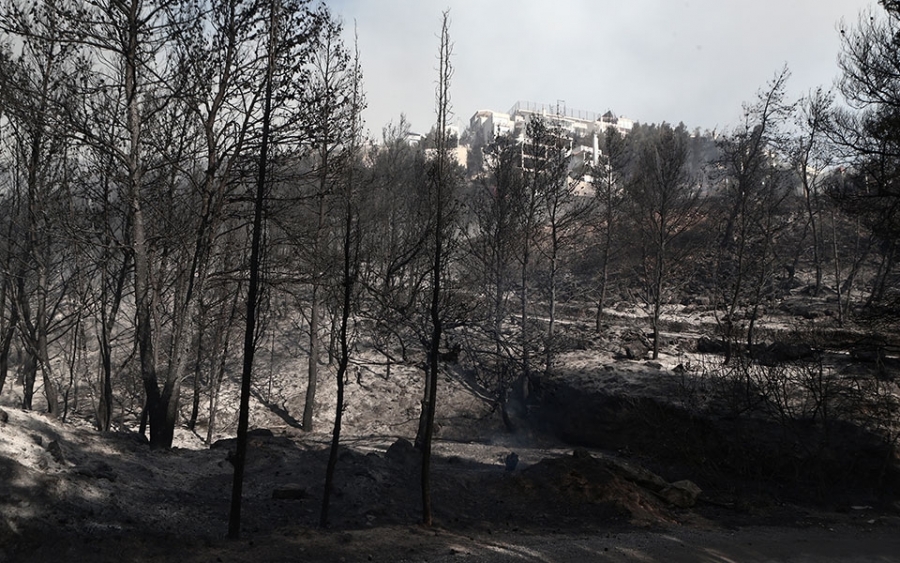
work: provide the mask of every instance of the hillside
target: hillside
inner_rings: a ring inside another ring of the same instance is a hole
[[[115,432],[97,434],[78,413],[64,423],[15,408],[16,387],[2,397],[4,421],[0,426],[1,506],[0,561],[204,561],[297,560],[313,561],[492,560],[556,561],[625,560],[641,554],[651,561],[669,560],[671,543],[676,541],[687,562],[705,553],[731,554],[743,561],[803,552],[822,560],[852,553],[856,556],[900,554],[900,513],[895,452],[881,484],[863,482],[871,469],[860,454],[875,442],[861,430],[815,459],[786,459],[783,467],[758,456],[761,472],[732,463],[753,450],[785,455],[764,431],[754,444],[747,433],[769,428],[763,420],[718,418],[686,401],[708,378],[699,366],[712,363],[715,356],[696,352],[708,316],[675,306],[666,317],[672,330],[665,333],[665,352],[656,363],[641,356],[629,360],[622,347],[632,346],[638,312],[622,309],[600,339],[573,319],[568,332],[583,339],[582,349],[560,355],[539,399],[528,403],[523,429],[508,434],[498,411],[478,387],[465,363],[446,365],[439,389],[438,436],[433,480],[437,528],[419,528],[419,456],[409,442],[415,433],[422,373],[414,367],[393,366],[389,376],[374,354],[362,355],[349,381],[344,433],[329,531],[317,531],[335,383],[322,382],[316,432],[303,433],[295,423],[302,407],[304,359],[277,347],[258,368],[244,501],[244,540],[224,541],[232,472],[228,423],[209,449],[198,435],[180,427],[172,452],[152,452],[130,424]],[[809,463],[844,454],[851,445],[856,448],[855,480],[848,480],[840,463],[833,472],[812,473]],[[792,479],[775,471],[787,468],[801,472]],[[233,380],[225,391],[224,405],[235,392]],[[784,319],[771,319],[773,331]]]

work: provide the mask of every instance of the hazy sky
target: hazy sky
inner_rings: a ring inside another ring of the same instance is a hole
[[[873,0],[331,0],[326,3],[344,20],[349,41],[356,21],[367,96],[366,127],[377,137],[384,125],[405,113],[415,132],[427,133],[433,123],[438,44],[442,10],[450,8],[454,74],[450,92],[455,122],[465,126],[477,109],[507,111],[518,99],[602,113],[608,110],[644,123],[667,121],[705,129],[730,127],[740,119],[741,107],[785,65],[791,69],[789,92],[793,98],[821,85],[829,89],[838,73],[836,59],[839,48],[839,21],[854,24],[863,9],[880,10]]]

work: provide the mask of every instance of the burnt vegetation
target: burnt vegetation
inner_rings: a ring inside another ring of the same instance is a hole
[[[450,135],[453,45],[446,13],[440,37],[437,124],[424,141],[411,145],[406,120],[387,125],[380,140],[363,138],[364,84],[358,51],[345,44],[342,26],[325,6],[298,0],[244,2],[1,0],[0,15],[0,385],[1,433],[39,436],[44,474],[27,463],[0,457],[0,506],[30,496],[39,506],[55,503],[47,482],[141,479],[143,511],[117,506],[93,533],[165,534],[157,504],[197,503],[209,527],[180,520],[187,535],[224,534],[231,464],[236,471],[229,536],[239,537],[242,475],[270,480],[275,504],[263,504],[260,481],[252,482],[245,520],[266,533],[281,525],[360,527],[377,522],[480,526],[495,517],[526,527],[679,519],[667,511],[701,502],[738,511],[761,500],[843,508],[859,503],[895,511],[900,497],[900,85],[900,8],[890,1],[842,31],[838,90],[787,100],[788,69],[780,70],[745,107],[743,122],[722,132],[691,130],[683,124],[637,124],[628,132],[601,128],[596,162],[573,163],[574,138],[561,116],[534,117],[517,133],[485,139],[481,131]],[[0,525],[0,537],[34,549],[44,512],[18,510]],[[501,434],[508,451],[499,460],[475,462],[441,449],[448,441],[489,443]],[[509,452],[511,443],[595,449],[544,462]],[[64,496],[53,517],[64,523],[107,508]],[[208,473],[167,479],[178,455]],[[168,481],[192,488],[190,501],[178,500]],[[639,507],[624,501],[637,491],[653,500]],[[322,502],[315,514],[289,501]],[[53,434],[78,426],[76,442]],[[249,431],[249,427],[281,428],[281,435]]]

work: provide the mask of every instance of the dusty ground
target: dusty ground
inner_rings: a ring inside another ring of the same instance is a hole
[[[169,452],[150,452],[141,438],[124,426],[119,432],[98,435],[84,418],[73,417],[66,425],[16,408],[16,387],[4,391],[0,404],[9,418],[0,424],[0,563],[24,561],[174,561],[199,562],[302,561],[849,561],[900,561],[900,511],[897,506],[865,495],[839,494],[812,502],[792,502],[767,488],[737,487],[727,493],[708,486],[694,507],[678,509],[643,484],[615,470],[611,459],[652,468],[668,481],[691,479],[703,484],[704,467],[662,466],[625,450],[578,449],[540,430],[506,434],[499,416],[460,370],[451,367],[441,381],[433,485],[436,526],[430,530],[419,525],[419,455],[401,440],[414,437],[421,381],[416,369],[362,362],[349,379],[345,430],[328,530],[317,529],[332,412],[334,382],[322,382],[316,432],[299,431],[303,394],[304,352],[283,347],[272,349],[256,383],[252,426],[264,429],[251,439],[244,492],[242,540],[225,540],[232,473],[229,457],[232,416],[226,413],[219,443],[210,448],[185,428],[178,431],[177,448]],[[568,354],[561,359],[558,377],[633,397],[671,393],[680,378],[674,368],[697,359],[687,344],[696,334],[671,332],[661,361],[621,360],[609,343]],[[514,452],[519,461],[511,471],[506,459]],[[699,327],[703,318],[687,319]]]
[[[900,518],[891,513],[857,505],[844,512],[826,512],[797,506],[756,504],[731,509],[702,501],[695,509],[676,509],[641,487],[609,473],[595,458],[575,458],[569,450],[528,447],[500,440],[490,443],[439,442],[434,478],[437,526],[432,530],[418,526],[417,465],[415,453],[387,453],[383,443],[371,440],[352,440],[341,459],[331,529],[316,530],[325,454],[324,443],[289,435],[253,438],[245,492],[243,539],[235,541],[224,540],[231,471],[225,448],[151,454],[134,436],[110,434],[99,439],[86,429],[63,427],[35,415],[7,408],[11,420],[3,427],[3,530],[0,561],[183,561],[190,562],[311,561],[805,561],[900,561]],[[520,454],[520,464],[510,473],[502,461],[510,450]],[[23,450],[21,459],[33,468],[8,458],[11,442]],[[60,444],[59,462],[36,438]],[[274,491],[297,491],[294,499],[272,499]],[[32,444],[11,437],[20,434],[22,428]]]

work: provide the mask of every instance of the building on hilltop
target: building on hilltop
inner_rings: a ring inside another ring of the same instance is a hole
[[[470,118],[469,131],[475,147],[484,146],[492,142],[495,137],[509,135],[524,146],[526,139],[526,128],[528,123],[536,117],[542,118],[563,134],[568,145],[568,153],[570,157],[570,176],[582,185],[584,192],[589,192],[592,179],[589,174],[591,167],[598,165],[601,154],[599,146],[599,138],[608,128],[614,128],[624,135],[629,133],[634,127],[634,121],[628,118],[620,117],[609,111],[601,115],[593,112],[567,108],[558,104],[554,106],[518,100],[507,113],[497,112],[490,110],[479,110]]]
[[[491,110],[479,110],[470,118],[469,131],[484,144],[491,143],[496,136],[511,135],[519,140],[524,140],[525,128],[528,122],[536,116],[540,116],[559,128],[565,130],[576,146],[592,148],[590,158],[595,165],[599,157],[598,136],[613,126],[622,134],[630,133],[634,125],[634,120],[617,116],[610,111],[600,115],[594,112],[573,109],[558,105],[554,106],[518,100],[507,113],[498,112]]]
[[[515,125],[509,114],[497,112],[490,110],[480,110],[474,114],[470,121],[470,133],[477,135],[481,134],[481,138],[485,143],[489,143],[497,136],[508,135],[514,131]]]

